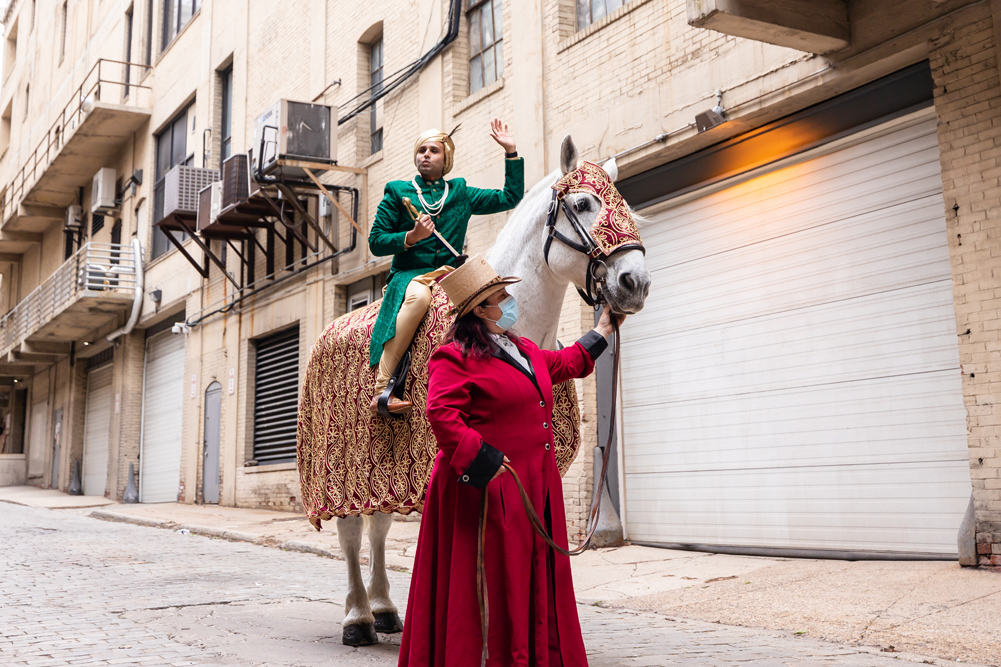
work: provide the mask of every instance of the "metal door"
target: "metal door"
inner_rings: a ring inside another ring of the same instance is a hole
[[[49,488],[54,489],[59,489],[59,478],[61,447],[61,429],[63,410],[59,409],[54,412],[53,444],[51,474],[50,479]]]
[[[221,397],[221,385],[217,382],[213,382],[205,392],[204,434],[203,445],[203,503],[219,503],[220,455]]]

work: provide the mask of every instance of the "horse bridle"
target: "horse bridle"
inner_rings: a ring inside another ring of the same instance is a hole
[[[548,211],[546,223],[547,235],[544,247],[544,258],[547,265],[551,267],[549,260],[549,253],[554,238],[574,250],[588,256],[589,260],[586,272],[585,289],[575,286],[578,293],[587,305],[596,309],[605,302],[605,281],[608,274],[607,266],[602,258],[607,256],[578,218],[576,214],[568,204],[564,196],[554,189]],[[559,209],[562,209],[579,241],[573,239],[560,232],[556,227]],[[630,249],[638,249],[645,252],[645,248],[639,244],[626,244],[615,248],[615,251]],[[599,268],[604,270],[598,275]]]

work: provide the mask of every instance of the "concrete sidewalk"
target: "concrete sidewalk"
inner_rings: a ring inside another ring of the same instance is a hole
[[[1001,574],[994,571],[961,568],[954,562],[902,561],[833,561],[736,556],[628,546],[587,552],[572,560],[578,602],[601,607],[617,607],[724,624],[780,631],[892,653],[934,657],[956,662],[1001,666]],[[0,488],[0,500],[53,508],[113,521],[121,521],[304,552],[340,559],[335,522],[326,522],[318,534],[301,514],[212,506],[173,504],[136,505],[112,504],[102,508],[75,508],[50,492],[26,487]],[[394,526],[387,543],[387,565],[395,571],[410,572],[420,523],[403,519]]]

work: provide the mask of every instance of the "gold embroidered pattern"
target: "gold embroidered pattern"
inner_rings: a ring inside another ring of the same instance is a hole
[[[590,234],[598,247],[590,254],[595,257],[602,255],[608,256],[623,246],[631,245],[642,246],[642,241],[636,224],[624,199],[601,167],[591,162],[583,161],[578,168],[568,173],[556,182],[552,187],[561,198],[570,193],[586,193],[597,197],[601,203],[601,207],[590,229]]]
[[[298,414],[297,449],[302,501],[310,521],[319,531],[322,520],[382,512],[408,513],[421,510],[429,477],[438,449],[426,415],[429,359],[451,325],[450,304],[442,289],[434,284],[429,312],[415,335],[407,393],[415,408],[407,418],[390,420],[372,416],[368,408],[375,382],[376,369],[369,366],[369,342],[381,301],[336,319],[317,340],[305,372]],[[557,463],[561,474],[565,474],[576,455],[580,442],[580,416],[574,383],[572,379],[554,387],[554,433]]]

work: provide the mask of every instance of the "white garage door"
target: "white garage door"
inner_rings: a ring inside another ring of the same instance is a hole
[[[741,547],[956,554],[956,535],[971,493],[965,423],[935,119],[926,112],[845,141],[799,162],[653,212],[643,234],[654,283],[644,312],[626,322],[623,339],[623,423],[625,500],[628,537],[636,542]]]
[[[148,503],[163,502],[174,502],[178,500],[179,480],[182,446],[182,410],[185,355],[184,350],[184,337],[167,332],[147,340],[143,408],[143,437],[141,459],[140,501]]]
[[[109,444],[112,398],[112,376],[113,366],[109,364],[93,370],[88,373],[84,445],[83,484],[85,495],[103,496],[105,492],[109,465]]]

